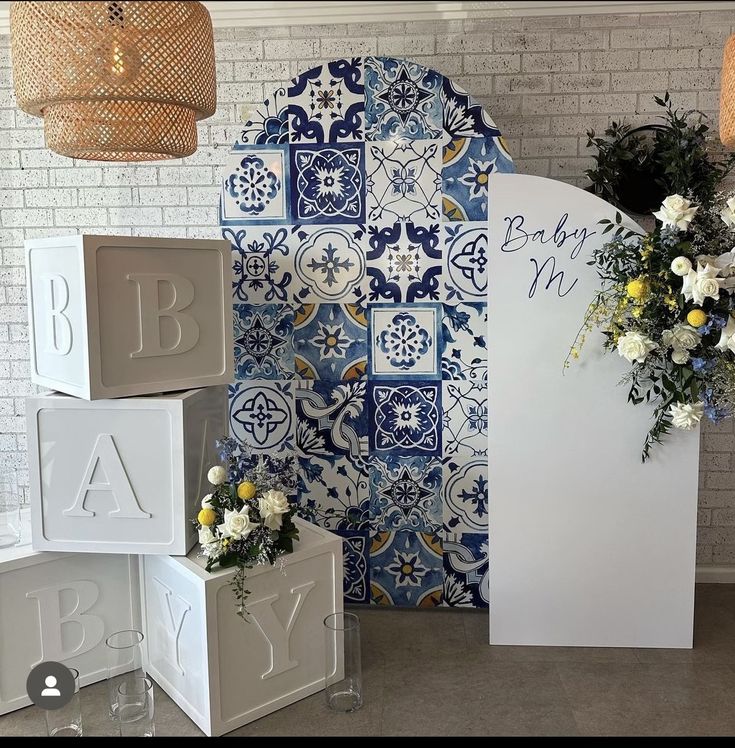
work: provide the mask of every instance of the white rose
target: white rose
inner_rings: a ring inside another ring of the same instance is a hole
[[[212,494],[206,494],[201,501],[201,509],[215,509],[211,501],[213,499]]]
[[[638,332],[627,332],[619,338],[617,348],[619,355],[623,357],[632,364],[635,361],[642,364],[649,352],[657,347],[655,343],[647,337]]]
[[[718,278],[719,268],[708,263],[703,266],[698,263],[696,271],[692,270],[683,278],[682,293],[688,301],[693,300],[695,304],[700,305],[703,303],[705,298],[709,298],[718,299],[720,290],[723,284],[723,279]]]
[[[207,477],[208,481],[213,485],[219,485],[223,484],[226,480],[227,476],[226,470],[221,466],[213,466],[208,472]]]
[[[676,275],[682,277],[687,275],[692,268],[692,264],[690,260],[682,255],[673,260],[670,267],[672,272]]]
[[[735,227],[735,197],[732,197],[727,200],[726,205],[720,213],[721,218],[728,228],[732,228]]]
[[[259,512],[264,521],[265,526],[272,530],[280,530],[282,523],[282,515],[288,512],[290,508],[288,502],[287,498],[283,492],[278,490],[270,490],[259,498]]]
[[[661,221],[664,226],[669,226],[685,231],[699,208],[695,207],[690,207],[692,202],[676,194],[667,197],[662,204],[660,210],[652,214]]]
[[[685,349],[677,348],[673,348],[671,355],[671,359],[673,363],[681,365],[685,364],[689,361],[690,357],[689,351]]]
[[[673,329],[664,331],[662,335],[662,341],[665,346],[688,351],[696,347],[700,342],[700,337],[695,328],[687,324],[678,324]]]
[[[719,282],[713,278],[699,278],[695,281],[694,294],[702,297],[701,301],[695,302],[701,304],[705,298],[719,299],[720,286]]]
[[[722,330],[720,339],[716,346],[717,349],[721,351],[729,350],[735,353],[735,318],[731,315],[728,319],[726,326]]]
[[[253,529],[253,525],[250,520],[248,513],[248,507],[246,506],[239,511],[225,510],[224,518],[224,522],[217,527],[220,533],[223,538],[232,538],[236,540],[242,538],[246,538]]]
[[[684,430],[691,430],[697,426],[701,420],[704,411],[704,407],[702,403],[694,404],[672,404],[670,407],[670,414],[672,417],[672,422],[675,427]]]
[[[216,538],[212,532],[211,528],[207,526],[202,526],[204,527],[200,527],[198,534],[198,538],[200,545],[204,546],[215,542]]]

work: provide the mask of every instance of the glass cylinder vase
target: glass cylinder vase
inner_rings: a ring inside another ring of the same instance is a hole
[[[116,711],[121,737],[155,737],[153,682],[148,677],[136,677],[124,680],[117,688],[117,706]]]
[[[109,704],[109,715],[112,720],[117,719],[118,697],[118,691],[121,685],[136,682],[134,680],[147,677],[143,665],[143,653],[144,635],[138,630],[122,630],[109,636],[106,642],[108,660],[107,681]]]
[[[20,489],[18,485],[16,472],[13,468],[0,471],[0,549],[17,545],[20,540]]]
[[[350,613],[334,613],[324,618],[326,667],[325,691],[326,701],[330,709],[342,712],[354,712],[362,706],[362,682],[360,636],[360,624],[357,615]]]
[[[69,668],[74,680],[74,695],[65,705],[58,709],[45,711],[47,730],[47,735],[51,737],[83,737],[83,732],[79,678],[79,672],[73,668]]]

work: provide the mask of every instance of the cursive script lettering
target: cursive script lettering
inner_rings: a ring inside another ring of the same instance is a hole
[[[524,228],[525,220],[524,216],[518,215],[512,217],[506,216],[504,220],[508,224],[505,239],[501,247],[502,252],[514,252],[524,248],[529,240],[544,245],[552,242],[557,248],[563,248],[567,241],[572,240],[576,241],[571,250],[569,258],[574,260],[579,255],[587,239],[598,232],[589,230],[585,227],[576,228],[572,231],[568,231],[564,228],[569,217],[568,213],[564,213],[551,233],[546,228],[534,231],[528,231]]]
[[[558,249],[569,251],[568,260],[575,260],[580,255],[587,239],[597,233],[585,227],[567,228],[569,213],[563,213],[553,229],[544,228],[533,230],[526,228],[526,218],[522,215],[506,216],[504,220],[506,224],[506,234],[500,250],[506,253],[513,253],[525,248],[530,243],[532,248],[551,244]],[[578,283],[578,277],[571,281],[565,280],[565,270],[558,267],[559,261],[555,255],[549,255],[545,258],[530,257],[530,262],[533,267],[533,275],[528,294],[528,298],[533,298],[540,285],[545,291],[553,290],[560,299],[566,297]]]
[[[528,298],[533,298],[536,292],[539,281],[544,271],[549,267],[549,277],[544,289],[548,291],[554,282],[557,282],[556,294],[561,298],[565,297],[574,287],[578,281],[578,277],[564,290],[562,290],[565,276],[564,270],[556,271],[556,259],[551,255],[540,265],[534,257],[529,260],[534,266],[534,276],[528,294]]]

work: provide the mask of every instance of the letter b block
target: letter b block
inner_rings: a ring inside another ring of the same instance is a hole
[[[89,402],[62,395],[50,395],[27,399],[27,410],[33,547],[38,550],[49,550],[108,553],[186,554],[197,539],[193,521],[209,488],[206,477],[209,466],[218,462],[215,451],[215,440],[227,433],[227,395],[225,387],[212,387],[151,397]]]
[[[107,678],[107,655],[105,640],[113,631],[139,627],[139,599],[137,558],[125,555],[36,553],[28,547],[0,549],[0,715],[25,707],[31,703],[26,691],[26,680],[31,669],[43,661],[57,661],[78,669],[82,686]]]
[[[26,241],[31,343],[31,372],[34,383],[89,400],[122,397],[230,383],[233,377],[230,247],[226,241],[163,239],[82,235]]]

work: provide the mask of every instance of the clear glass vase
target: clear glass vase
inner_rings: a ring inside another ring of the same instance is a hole
[[[48,737],[83,737],[79,673],[75,668],[69,668],[74,680],[74,695],[62,708],[51,710],[44,710]]]
[[[325,692],[327,704],[331,710],[345,712],[355,711],[363,705],[362,686],[360,633],[360,624],[357,615],[350,613],[335,613],[324,618],[326,667]]]
[[[117,706],[116,711],[121,737],[155,737],[153,681],[146,677],[136,677],[124,680],[117,688]]]
[[[121,686],[134,683],[138,679],[146,677],[143,662],[143,655],[144,635],[138,630],[124,630],[111,634],[106,641],[108,660],[107,682],[109,702],[109,715],[112,720],[117,720],[118,698],[118,692]]]
[[[11,468],[0,471],[0,549],[17,545],[20,541],[20,514],[21,494],[17,479],[16,471]]]

